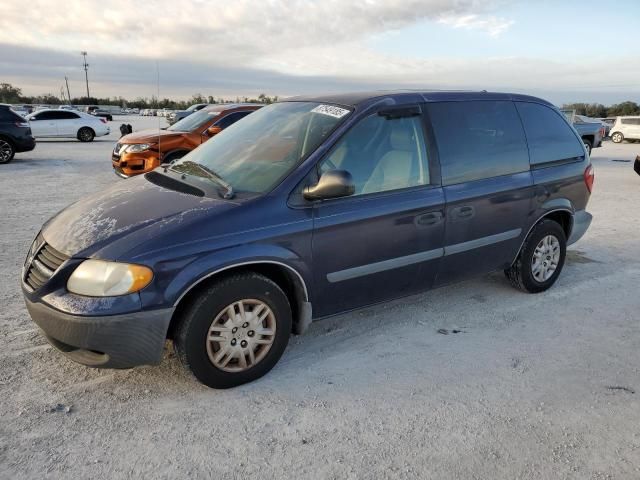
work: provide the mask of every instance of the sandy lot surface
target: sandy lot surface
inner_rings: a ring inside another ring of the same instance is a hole
[[[28,247],[43,222],[72,201],[119,180],[111,171],[109,154],[117,133],[89,144],[67,141],[41,141],[34,152],[18,155],[14,162],[0,169],[0,478],[291,478],[640,479],[640,244],[640,180],[628,162],[640,151],[640,144],[610,144],[593,152],[597,183],[589,208],[596,218],[584,239],[570,249],[566,267],[554,289],[534,297],[512,289],[500,273],[313,324],[306,335],[293,338],[279,365],[262,380],[226,392],[207,389],[185,374],[170,352],[159,366],[122,371],[94,370],[70,362],[48,345],[26,313],[19,287],[19,272]],[[156,118],[130,117],[135,129],[158,124]],[[457,328],[462,333],[443,335],[437,330]],[[116,133],[121,117],[110,123]]]

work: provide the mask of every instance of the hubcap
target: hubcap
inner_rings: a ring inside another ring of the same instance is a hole
[[[0,140],[0,162],[4,162],[8,161],[11,157],[12,151],[12,147],[7,142]]]
[[[553,275],[557,268],[560,260],[560,244],[557,238],[553,235],[547,235],[539,242],[534,251],[532,261],[532,272],[535,280],[541,283],[545,282]]]
[[[245,299],[233,303],[224,308],[214,319],[208,331],[206,342],[207,353],[212,364],[223,371],[232,372],[239,372],[249,369],[261,361],[266,355],[274,342],[276,330],[276,319],[271,309],[264,302],[254,299]]]

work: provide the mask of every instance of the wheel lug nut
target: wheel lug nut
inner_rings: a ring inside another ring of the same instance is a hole
[[[249,322],[245,322],[244,324],[243,322],[242,328],[247,328],[249,324],[247,323]]]
[[[238,328],[236,327],[235,326],[232,330],[232,333],[236,334],[235,333],[237,332]]]
[[[236,345],[236,340],[234,337],[231,341],[231,345],[234,346]]]
[[[247,346],[247,343],[244,339],[241,343],[241,347],[244,348]]]
[[[250,330],[247,334],[249,337],[253,337],[255,333],[253,330]]]

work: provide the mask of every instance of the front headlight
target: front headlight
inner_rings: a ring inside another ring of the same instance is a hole
[[[148,150],[151,146],[151,144],[131,144],[125,148],[125,152],[132,153],[139,153]]]
[[[153,278],[153,271],[145,266],[89,259],[81,263],[71,275],[67,283],[67,288],[70,292],[86,296],[98,297],[119,296],[136,292],[147,286]]]

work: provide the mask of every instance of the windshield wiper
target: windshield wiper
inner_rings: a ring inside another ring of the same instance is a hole
[[[223,196],[224,199],[232,199],[235,195],[232,185],[226,181],[218,174],[212,170],[198,163],[191,161],[185,161],[180,164],[185,165],[194,166],[204,173],[207,178],[214,181],[227,190]],[[187,172],[179,171],[172,167],[169,167],[170,170],[180,174],[184,174]]]

